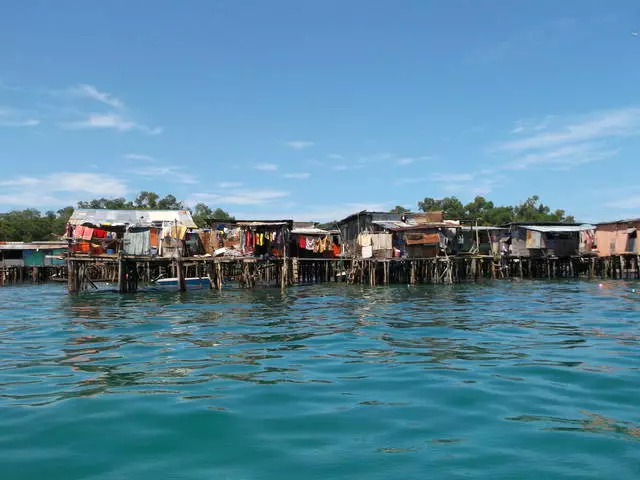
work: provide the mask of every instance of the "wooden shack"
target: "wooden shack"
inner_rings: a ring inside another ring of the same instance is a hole
[[[409,226],[414,224],[407,223],[408,218],[407,214],[380,212],[369,212],[365,210],[351,215],[338,222],[338,227],[342,238],[344,255],[351,258],[371,258],[374,254],[372,240],[365,237],[364,244],[361,235],[380,234],[390,234],[391,227],[400,226]],[[393,254],[392,244],[387,248],[383,248],[377,251],[385,250],[384,256],[388,256]],[[385,238],[382,245],[386,247],[389,241]],[[370,252],[368,246],[372,246]]]
[[[60,257],[67,252],[68,245],[66,241],[41,241],[37,242],[6,242],[0,243],[0,267],[34,267],[57,266],[64,265],[64,260]]]
[[[604,257],[623,254],[636,254],[640,253],[640,244],[637,239],[638,231],[640,228],[640,218],[634,219],[627,219],[598,223],[595,232],[598,255]]]
[[[291,238],[290,247],[291,257],[298,258],[339,258],[342,254],[341,236],[339,230],[329,230],[318,228],[317,224],[310,222],[295,222],[291,234]]]
[[[582,224],[538,223],[513,223],[508,226],[509,233],[507,243],[509,248],[508,252],[511,256],[520,257],[568,257],[587,254],[592,252],[595,241],[595,229],[594,225]]]
[[[243,220],[214,219],[210,220],[211,228],[211,239],[215,256],[239,256],[265,258],[281,258],[289,256],[289,244],[293,227],[293,220]]]
[[[452,249],[455,254],[472,254],[498,256],[501,254],[500,243],[503,238],[508,235],[509,229],[504,227],[484,226],[469,226],[465,225],[458,228]]]
[[[198,242],[197,226],[194,222],[189,211],[185,210],[119,210],[97,209],[76,209],[69,221],[68,238],[72,241],[70,252],[76,255],[114,255],[122,253],[128,256],[162,256],[166,257],[189,256],[203,252]]]

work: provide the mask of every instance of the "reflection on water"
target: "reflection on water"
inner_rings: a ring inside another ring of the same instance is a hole
[[[293,289],[283,294],[276,290],[178,293],[152,292],[124,295],[97,292],[68,298],[59,286],[0,288],[0,406],[6,414],[0,420],[0,464],[14,478],[81,478],[104,475],[123,478],[180,471],[184,478],[209,478],[216,473],[225,478],[292,477],[305,467],[305,477],[322,478],[353,475],[386,478],[385,471],[401,477],[421,477],[426,464],[436,476],[482,475],[507,478],[574,478],[633,475],[640,432],[636,398],[640,398],[640,299],[631,284],[612,282],[602,289],[591,283],[504,282],[485,285],[371,288],[322,286]]]

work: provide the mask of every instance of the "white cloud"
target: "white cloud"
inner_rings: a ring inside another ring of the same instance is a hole
[[[191,184],[199,183],[194,175],[183,172],[181,166],[167,166],[156,165],[137,169],[129,170],[128,173],[145,177],[162,177],[165,181],[174,183]]]
[[[115,196],[120,196],[126,194],[127,189],[124,183],[119,179],[109,174],[91,173],[62,173],[51,175],[48,180],[57,184],[48,187],[55,191],[84,192],[96,195]]]
[[[129,153],[122,156],[127,159],[145,161],[150,162],[154,162],[155,160],[156,159],[148,155],[132,153]]]
[[[40,121],[36,119],[16,120],[7,120],[0,118],[0,126],[5,127],[30,127],[39,125]]]
[[[510,133],[514,134],[518,134],[534,132],[545,130],[549,125],[550,121],[554,118],[552,115],[548,115],[542,120],[521,119],[516,121],[513,128]]]
[[[20,176],[12,179],[0,181],[0,186],[17,187],[27,187],[41,184],[43,180],[40,178],[34,177]]]
[[[495,150],[503,152],[521,152],[530,150],[543,149],[562,145],[606,139],[634,136],[640,134],[640,108],[633,107],[596,113],[590,115],[581,121],[569,123],[553,131],[534,135],[523,139],[505,142],[498,145]]]
[[[244,183],[238,182],[219,182],[217,185],[218,188],[226,189],[229,188],[235,188],[242,187]]]
[[[262,171],[275,171],[278,169],[278,165],[267,163],[261,163],[263,164],[258,164],[253,167],[254,169]]]
[[[400,166],[404,166],[409,165],[415,162],[416,160],[415,158],[409,157],[402,157],[395,160],[396,164]]]
[[[0,80],[0,89],[6,90],[9,91],[18,92],[23,91],[23,89],[19,87],[13,86],[15,85],[10,85],[6,83],[1,79]]]
[[[618,200],[606,203],[605,205],[608,207],[621,209],[628,210],[626,209],[632,210],[630,209],[636,210],[640,209],[640,195],[633,195],[635,196],[630,196],[623,199]]]
[[[311,141],[299,140],[295,140],[286,142],[285,141],[285,145],[292,149],[296,150],[300,150],[312,147],[316,145],[315,143]]]
[[[0,181],[2,187],[2,195],[0,195],[0,205],[9,205],[29,207],[37,207],[73,204],[77,199],[79,195],[86,196],[113,197],[124,196],[127,192],[127,188],[124,182],[118,178],[109,174],[78,172],[57,172],[38,176],[22,176]],[[63,198],[58,195],[64,193]]]
[[[426,181],[426,179],[422,177],[408,177],[406,178],[401,178],[397,179],[394,183],[397,187],[398,186],[413,184],[422,183]]]
[[[603,145],[596,143],[582,143],[584,144],[567,145],[552,149],[529,153],[516,159],[505,167],[514,170],[522,170],[534,166],[545,165],[551,165],[556,169],[565,170],[583,164],[602,160],[616,155],[620,150],[606,150]]]
[[[473,180],[474,176],[469,173],[450,173],[446,174],[440,173],[435,173],[431,175],[431,179],[437,182],[467,182]]]
[[[366,155],[362,155],[358,157],[357,161],[362,164],[369,163],[376,163],[385,161],[393,159],[396,155],[392,153],[385,152],[383,153],[378,153]]]
[[[81,84],[71,88],[72,93],[78,95],[96,100],[114,108],[121,109],[125,108],[124,102],[108,93],[99,91],[94,85]]]
[[[126,120],[119,116],[114,114],[107,114],[103,115],[99,114],[90,114],[87,119],[80,121],[68,123],[64,125],[69,128],[75,128],[79,129],[88,128],[106,128],[115,129],[119,131],[124,131],[131,130],[137,126],[134,122]]]
[[[340,154],[333,153],[326,156],[330,159],[335,160],[340,160],[344,159],[344,156]]]
[[[67,198],[67,199],[40,192],[26,192],[22,191],[8,194],[0,194],[0,205],[5,205],[14,208],[26,208],[59,207],[65,205],[73,205],[77,200]]]
[[[617,144],[622,139],[640,136],[640,107],[628,107],[618,109],[591,113],[580,117],[570,117],[548,116],[538,123],[531,121],[517,123],[512,133],[528,133],[524,137],[499,143],[490,149],[490,153],[503,156],[502,164],[512,170],[520,170],[538,166],[547,166],[554,170],[566,170],[582,164],[598,161],[615,156],[620,150]],[[534,133],[543,129],[543,133]]]
[[[63,127],[71,129],[113,129],[119,131],[129,131],[136,130],[151,135],[158,135],[164,130],[160,127],[150,127],[140,124],[116,114],[108,113],[110,114],[91,114],[85,119],[80,121],[70,122],[62,124]]]
[[[30,127],[40,125],[40,120],[33,118],[33,116],[30,112],[8,107],[0,107],[0,127]]]
[[[263,205],[267,203],[271,203],[276,200],[289,196],[290,192],[266,189],[258,190],[232,190],[223,194],[197,193],[193,194],[191,201],[208,201],[220,206],[233,205]]]
[[[290,179],[306,179],[310,178],[311,174],[306,172],[304,173],[295,173],[285,174],[284,177]]]
[[[399,156],[393,153],[385,152],[377,153],[365,155],[361,155],[357,157],[357,164],[362,165],[373,163],[387,163],[385,164],[393,163],[399,166],[407,166],[415,163],[419,161],[427,160],[433,157],[425,156]]]

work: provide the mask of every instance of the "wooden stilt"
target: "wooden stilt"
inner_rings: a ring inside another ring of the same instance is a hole
[[[179,256],[176,260],[177,277],[178,279],[179,291],[184,292],[186,291],[185,275],[185,271],[183,263],[181,258]]]

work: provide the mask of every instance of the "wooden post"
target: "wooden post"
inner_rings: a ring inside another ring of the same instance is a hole
[[[287,250],[288,236],[286,230],[286,226],[283,226],[281,230],[281,234],[283,242],[283,262],[281,276],[281,291],[285,290],[288,284],[288,271]]]
[[[76,294],[77,292],[75,289],[75,261],[69,259],[67,262],[68,267],[67,282],[68,294]]]
[[[569,274],[571,278],[575,278],[576,275],[575,274],[574,260],[570,258],[569,263]]]
[[[216,285],[219,291],[221,291],[223,287],[223,273],[222,266],[220,262],[216,262]]]
[[[183,263],[181,257],[177,257],[176,260],[177,277],[178,279],[179,291],[184,292],[186,291],[185,275]]]
[[[118,289],[119,293],[127,293],[126,274],[126,266],[124,261],[121,257],[118,262]]]

